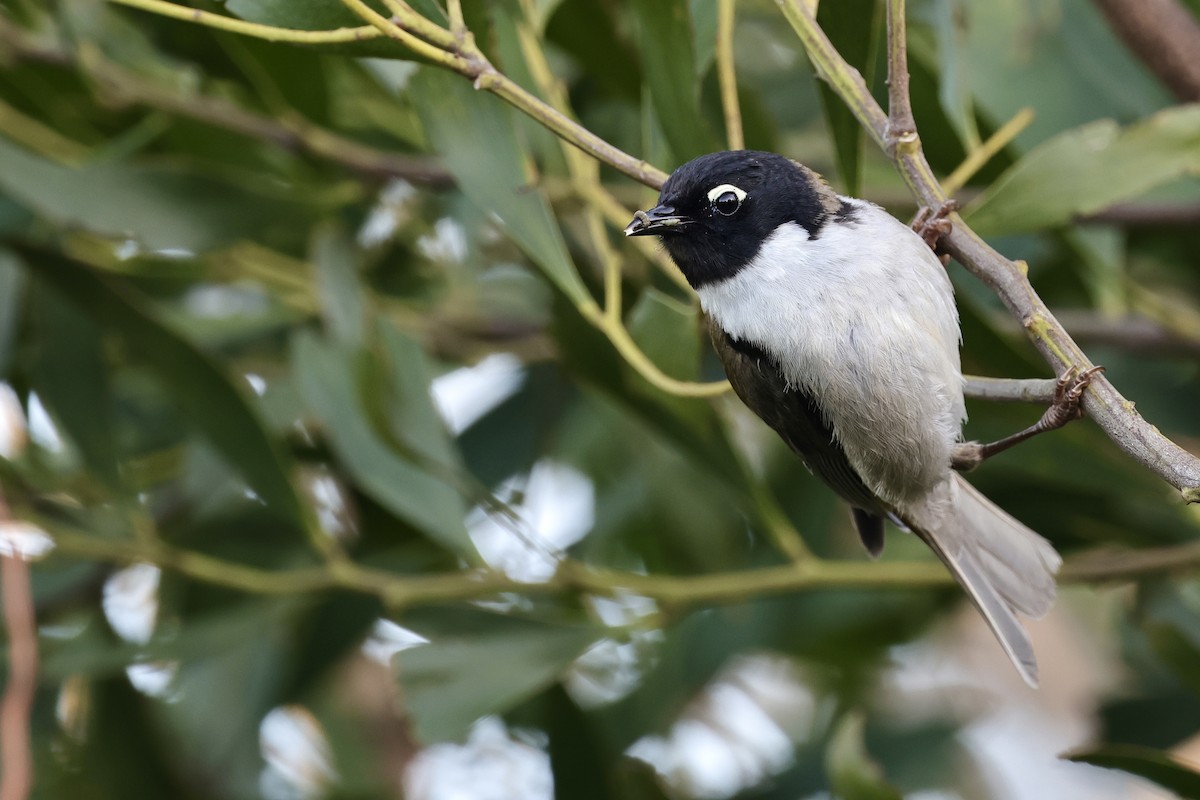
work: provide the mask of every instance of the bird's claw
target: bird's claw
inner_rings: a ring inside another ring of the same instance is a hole
[[[1069,368],[1058,380],[1056,384],[1054,400],[1044,414],[1040,423],[1044,430],[1052,430],[1063,426],[1069,422],[1083,416],[1081,401],[1083,393],[1091,383],[1095,375],[1105,370],[1104,366],[1094,366],[1080,372],[1076,367]]]
[[[937,207],[924,206],[919,209],[912,223],[912,228],[933,251],[937,252],[939,241],[952,230],[952,224],[947,216],[958,209],[957,201],[952,198],[946,200]]]

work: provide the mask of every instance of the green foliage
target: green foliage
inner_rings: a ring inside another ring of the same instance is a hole
[[[361,27],[362,39],[294,46],[216,30],[111,3],[0,1],[0,409],[12,390],[28,414],[44,409],[28,448],[0,459],[6,504],[56,537],[56,553],[33,568],[43,669],[31,723],[40,797],[258,797],[264,764],[258,725],[272,708],[302,706],[328,739],[335,773],[315,770],[331,797],[387,797],[418,748],[467,739],[481,715],[500,716],[528,750],[546,753],[560,798],[687,798],[687,776],[659,774],[625,753],[685,720],[723,735],[737,727],[703,715],[706,688],[777,686],[758,729],[779,731],[785,757],[758,771],[748,755],[742,798],[894,798],[926,789],[1007,798],[1004,785],[981,788],[996,765],[972,765],[956,735],[972,720],[887,677],[915,641],[962,604],[919,541],[892,530],[881,562],[863,556],[842,506],[721,386],[695,299],[668,273],[664,255],[619,230],[655,193],[567,149],[540,121],[574,120],[662,171],[724,142],[715,45],[716,1],[467,0],[462,11],[482,56],[534,98],[565,105],[558,117],[418,59],[335,0],[237,0],[194,7],[299,32]],[[1080,321],[1079,343],[1162,432],[1195,452],[1200,436],[1198,229],[1169,221],[1200,204],[1198,108],[1177,106],[1086,2],[921,0],[909,10],[913,108],[928,158],[942,177],[1023,107],[1035,108],[1036,121],[973,176],[961,194],[970,224],[1028,269],[1040,296]],[[981,467],[971,480],[1076,561],[1082,550],[1119,546],[1148,552],[1102,557],[1112,573],[1154,556],[1132,593],[1068,589],[1039,641],[1048,694],[1064,690],[1056,665],[1096,661],[1104,675],[1077,705],[1099,708],[1098,746],[1070,758],[1143,776],[1185,796],[1196,796],[1196,775],[1164,752],[1196,732],[1200,669],[1199,516],[1085,421],[1029,443]],[[892,165],[866,141],[843,101],[816,79],[775,3],[739,1],[734,51],[746,131],[906,219],[916,211]],[[1041,361],[988,288],[951,266],[960,301],[967,371],[1001,377],[1045,376]],[[818,21],[879,97],[884,94],[883,2],[826,0]],[[140,605],[157,613],[149,641],[122,640],[102,609],[105,583],[121,565],[158,564],[163,576]],[[996,439],[1036,419],[1036,409],[971,401],[970,438]],[[458,395],[483,409],[458,426],[442,420],[446,375],[481,365],[492,377]],[[361,652],[382,617],[429,639],[379,666]],[[990,640],[963,663],[998,662],[974,689],[1005,710],[1023,702]],[[555,575],[529,584],[504,573],[525,549],[562,557]],[[130,688],[129,665],[174,664],[166,697]],[[835,561],[846,572],[818,590],[803,582]],[[449,11],[428,0],[411,5],[441,27]],[[1155,326],[1147,343],[1123,326],[1129,315]],[[736,673],[767,653],[779,673]],[[1127,215],[1088,221],[1119,204]]]

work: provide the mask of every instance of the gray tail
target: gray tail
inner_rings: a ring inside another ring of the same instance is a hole
[[[1038,683],[1038,671],[1031,640],[1017,616],[1018,612],[1035,619],[1042,617],[1050,610],[1056,597],[1055,575],[1062,560],[1048,541],[1013,518],[981,494],[958,475],[954,475],[934,492],[929,504],[904,518],[953,573],[982,614],[1023,679],[1034,688]]]

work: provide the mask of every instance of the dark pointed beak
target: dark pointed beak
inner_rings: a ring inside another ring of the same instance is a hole
[[[624,230],[626,236],[653,235],[662,235],[692,222],[692,218],[677,213],[674,207],[667,205],[659,205],[647,211],[640,211],[635,212],[634,218]]]

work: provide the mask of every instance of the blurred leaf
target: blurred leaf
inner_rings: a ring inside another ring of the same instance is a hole
[[[640,54],[644,76],[658,121],[673,153],[675,166],[715,149],[700,113],[698,87],[695,78],[695,62],[692,50],[692,27],[687,0],[634,0],[632,7],[638,22]]]
[[[127,163],[122,161],[94,163],[75,169],[38,158],[0,137],[0,187],[24,204],[61,225],[76,226],[105,235],[134,237],[146,249],[178,249],[203,252],[260,233],[276,221],[281,210],[292,218],[291,225],[301,224],[312,216],[312,207],[298,200],[283,200],[250,193],[231,183],[169,166]]]
[[[390,433],[398,441],[402,442],[429,463],[436,465],[449,472],[461,468],[461,458],[445,424],[432,399],[430,388],[433,376],[427,358],[419,343],[388,323],[382,322],[378,325],[380,360],[370,377],[382,378],[387,382],[379,387],[376,395],[386,403],[383,409]]]
[[[998,124],[1010,119],[1023,108],[1033,106],[1036,115],[1032,124],[1016,141],[1023,150],[1058,133],[1104,117],[1131,120],[1173,104],[1172,97],[1116,37],[1093,3],[1086,0],[1059,0],[1053,4],[1038,0],[1007,0],[1003,2],[960,2],[955,12],[964,51],[970,54],[969,71],[956,76],[970,83],[961,92],[971,94],[980,113]]]
[[[692,48],[694,52],[694,77],[701,80],[712,66],[715,55],[718,20],[718,3],[713,0],[689,0],[688,9],[692,30]]]
[[[1200,800],[1200,773],[1166,752],[1144,747],[1129,745],[1102,745],[1097,747],[1073,751],[1063,755],[1065,759],[1104,768],[1121,770],[1146,779],[1175,793],[1186,800]]]
[[[343,231],[326,226],[318,229],[311,246],[323,318],[332,338],[340,344],[353,349],[364,347],[367,335],[367,311],[357,268],[355,250]]]
[[[863,737],[864,719],[861,713],[854,712],[844,716],[835,730],[829,743],[826,755],[826,768],[831,788],[836,796],[845,800],[902,800],[902,794],[887,782],[879,766],[866,751]]]
[[[561,234],[542,192],[535,188],[527,157],[517,139],[511,109],[492,95],[476,92],[464,79],[430,68],[421,68],[411,82],[411,94],[431,141],[443,156],[463,191],[481,210],[495,213],[503,223],[505,231],[564,294],[577,304],[590,298],[571,261]],[[480,142],[487,142],[487,148],[479,146]]]
[[[207,437],[267,505],[299,525],[303,524],[301,504],[290,482],[289,465],[266,430],[249,399],[205,353],[161,321],[153,305],[139,292],[64,255],[21,244],[10,244],[28,266],[34,279],[45,283],[118,338],[154,372],[182,415]]]
[[[1099,121],[1062,134],[1035,148],[1008,171],[963,213],[969,223],[982,235],[994,235],[1055,227],[1071,221],[1074,217],[1099,211],[1117,202],[1138,197],[1153,188],[1185,175],[1200,174],[1200,106],[1184,106],[1160,112],[1122,130],[1114,121]]]
[[[24,294],[25,278],[15,257],[8,251],[0,247],[0,381],[8,375],[9,366],[12,360],[18,325],[22,314],[21,303]]]
[[[933,35],[932,47],[920,48],[921,36],[910,35],[910,52],[935,66],[938,77],[938,97],[942,108],[968,152],[980,145],[980,139],[971,90],[971,62],[965,22],[969,17],[970,11],[961,0],[928,0],[917,4],[919,11],[911,16],[918,16],[926,21]]]
[[[475,613],[466,623],[426,629],[415,623],[413,627],[432,641],[400,653],[394,663],[419,740],[427,744],[461,737],[475,720],[489,714],[501,713],[557,681],[569,664],[599,637],[597,631],[583,627],[559,627],[510,617]]]
[[[101,328],[46,284],[39,284],[30,295],[30,316],[40,343],[38,357],[33,366],[34,388],[82,454],[86,464],[112,489],[119,485],[118,456],[114,439],[113,405],[106,365],[103,357]]]
[[[870,87],[874,74],[873,66],[882,19],[881,8],[877,0],[840,0],[819,4],[817,19],[830,40],[850,65],[857,69]],[[848,107],[824,81],[819,81],[818,86],[829,134],[837,159],[842,193],[855,196],[859,194],[862,175],[861,157],[864,138],[864,130]]]
[[[435,476],[399,453],[374,428],[365,408],[361,391],[363,374],[370,364],[364,351],[356,351],[322,340],[306,330],[295,336],[292,342],[292,364],[300,391],[311,412],[319,419],[340,462],[360,488],[392,513],[415,527],[431,539],[461,556],[474,560],[475,552],[464,526],[465,509],[462,498],[449,482],[451,475]]]
[[[631,312],[628,327],[644,353],[666,374],[679,379],[694,380],[698,377],[701,349],[700,324],[693,308],[651,287],[643,292]]]
[[[525,25],[523,9],[515,2],[497,2],[489,4],[491,27],[496,44],[496,51],[505,74],[520,85],[526,87],[542,100],[546,100],[528,66],[517,25]],[[558,137],[537,121],[524,114],[518,114],[515,119],[519,132],[519,138],[544,172],[557,175],[567,175],[562,142]]]

